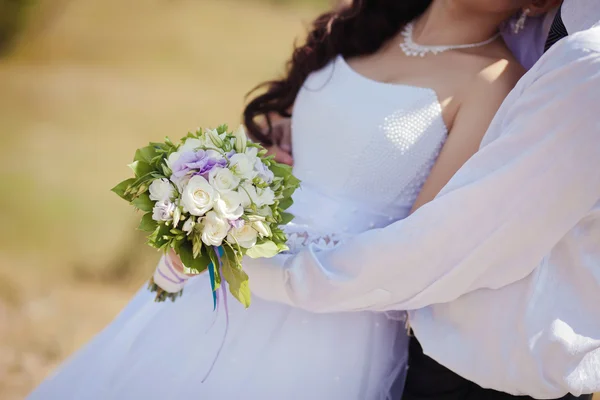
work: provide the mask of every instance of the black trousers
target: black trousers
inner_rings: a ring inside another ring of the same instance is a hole
[[[402,400],[497,400],[520,399],[525,400],[533,398],[525,396],[514,396],[504,393],[482,388],[474,383],[463,378],[441,365],[428,356],[424,355],[421,346],[413,335],[410,342],[409,367],[403,394]],[[579,399],[591,400],[592,395],[579,397]],[[577,399],[577,397],[570,395],[562,399]]]

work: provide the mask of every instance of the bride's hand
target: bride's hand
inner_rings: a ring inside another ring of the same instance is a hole
[[[190,277],[192,277],[197,275],[199,274],[186,274],[184,271],[184,266],[180,258],[175,252],[175,251],[171,249],[166,255],[174,269],[179,273],[184,274]]]

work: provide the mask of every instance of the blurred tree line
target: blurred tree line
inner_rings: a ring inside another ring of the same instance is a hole
[[[10,46],[18,33],[25,23],[27,9],[32,0],[0,0],[0,54],[4,53]]]
[[[0,56],[6,53],[15,41],[19,34],[25,27],[28,15],[32,5],[42,5],[39,3],[46,3],[48,14],[61,14],[58,10],[63,9],[69,0],[64,0],[53,2],[43,2],[39,0],[0,0]],[[266,2],[276,5],[308,4],[323,8],[340,5],[349,2],[349,0],[260,0]]]

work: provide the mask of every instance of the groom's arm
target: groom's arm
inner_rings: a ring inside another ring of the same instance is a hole
[[[311,246],[295,255],[279,256],[269,260],[248,260],[244,265],[250,276],[252,290],[258,296],[318,312],[327,311],[413,309],[436,303],[451,301],[464,294],[482,288],[498,288],[524,278],[532,271],[566,233],[583,218],[600,198],[600,126],[598,116],[600,98],[600,59],[598,52],[556,45],[552,56],[537,67],[537,78],[516,99],[505,114],[502,125],[495,124],[491,129],[502,129],[502,136],[483,148],[461,168],[435,200],[419,209],[413,215],[386,228],[369,231],[357,236],[330,250],[318,251]]]

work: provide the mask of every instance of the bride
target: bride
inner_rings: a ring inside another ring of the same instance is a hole
[[[476,149],[498,107],[523,73],[497,32],[512,17],[515,31],[521,29],[526,14],[535,14],[543,0],[356,0],[344,8],[317,17],[304,45],[295,50],[284,78],[267,83],[267,91],[250,101],[244,113],[245,123],[253,137],[269,146],[270,135],[262,131],[260,119],[277,114],[286,117],[293,106],[292,124],[295,174],[303,183],[291,211],[297,218],[287,229],[293,246],[331,246],[348,235],[382,227],[408,215],[415,209],[432,199]],[[362,400],[394,398],[391,386],[401,387],[407,361],[407,339],[402,316],[365,312],[317,314],[256,298],[247,311],[230,299],[229,330],[222,353],[216,358],[225,330],[225,313],[214,314],[208,276],[201,275],[188,280],[184,295],[174,303],[154,303],[154,295],[143,288],[113,322],[36,389],[28,399],[99,399],[265,399]],[[164,257],[159,268],[166,268]]]

